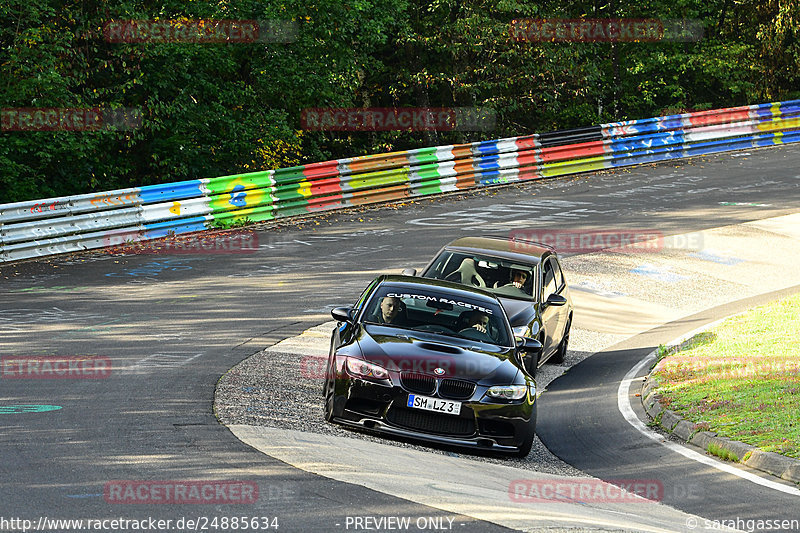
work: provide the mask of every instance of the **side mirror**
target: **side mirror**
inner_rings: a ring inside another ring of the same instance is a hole
[[[528,353],[532,353],[540,355],[543,347],[540,341],[536,339],[528,337],[515,337],[516,345],[518,350]]]
[[[536,376],[539,361],[543,348],[541,342],[536,339],[528,337],[516,337],[517,356],[527,373],[531,376]]]
[[[566,304],[568,300],[564,296],[554,293],[549,295],[545,303],[545,306],[562,306]]]
[[[352,322],[352,307],[338,307],[331,310],[331,314],[333,318],[339,322]]]
[[[402,275],[409,276],[416,276],[417,270],[413,268],[407,268],[402,271]]]

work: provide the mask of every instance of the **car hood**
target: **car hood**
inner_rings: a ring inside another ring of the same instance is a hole
[[[377,325],[366,325],[361,327],[356,340],[365,359],[390,370],[415,372],[444,378],[449,377],[466,379],[489,385],[513,383],[519,370],[513,362],[513,348],[505,348],[469,340],[400,328]]]
[[[509,319],[509,321],[512,327],[529,324],[535,314],[534,302],[512,298],[498,297]]]

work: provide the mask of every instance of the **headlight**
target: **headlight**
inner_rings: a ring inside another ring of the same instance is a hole
[[[389,379],[389,373],[382,367],[359,359],[348,357],[346,360],[347,368],[348,372],[353,375],[359,377],[370,379],[385,380]]]
[[[506,386],[493,386],[486,391],[486,395],[491,398],[507,400],[518,400],[524,398],[528,389],[528,385],[510,385]]]
[[[514,336],[522,337],[527,336],[528,327],[525,325],[521,326],[516,326],[512,328],[512,329]]]

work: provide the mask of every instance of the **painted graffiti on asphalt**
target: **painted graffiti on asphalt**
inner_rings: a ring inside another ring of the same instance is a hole
[[[561,200],[524,200],[510,204],[497,204],[475,208],[445,212],[429,217],[419,218],[407,221],[407,224],[438,227],[457,227],[466,231],[483,231],[493,229],[506,229],[510,227],[518,227],[519,220],[524,220],[526,224],[562,222],[587,218],[597,215],[617,213],[618,209],[600,210],[589,208],[593,204],[588,202]]]
[[[103,315],[64,310],[56,307],[45,309],[8,309],[0,310],[0,332],[5,333],[10,333],[26,331],[30,331],[30,325],[35,324],[61,324],[69,322],[84,322],[102,320],[108,317]]]
[[[335,235],[305,235],[300,239],[288,239],[269,242],[259,244],[259,248],[268,249],[272,250],[282,248],[310,247],[316,243],[325,242],[330,242],[345,241],[368,236],[398,235],[405,232],[386,228],[388,229],[362,230]]]
[[[117,272],[111,272],[104,274],[109,277],[127,277],[150,276],[156,276],[165,271],[182,271],[191,270],[192,266],[184,264],[184,260],[164,260],[151,262],[132,268],[127,268]]]

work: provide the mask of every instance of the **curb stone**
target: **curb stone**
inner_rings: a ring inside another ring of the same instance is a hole
[[[641,399],[645,412],[667,432],[677,437],[682,441],[700,448],[709,454],[709,447],[715,447],[731,454],[737,458],[736,462],[794,483],[800,483],[800,460],[761,450],[751,445],[719,436],[712,432],[706,431],[698,431],[698,425],[684,419],[674,412],[663,407],[660,401],[659,395],[655,392],[656,386],[649,373],[642,385]]]
[[[661,426],[667,430],[667,431],[672,432],[674,429],[682,420],[677,414],[672,411],[667,409],[662,411],[662,414],[659,422]]]

